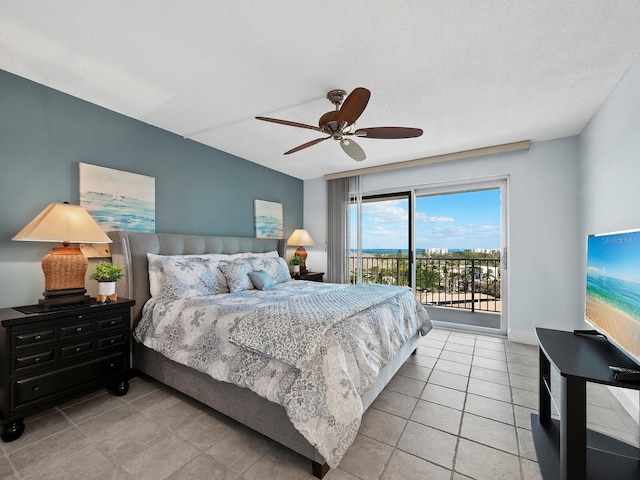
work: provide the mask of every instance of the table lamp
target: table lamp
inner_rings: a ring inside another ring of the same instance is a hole
[[[297,250],[293,254],[302,258],[303,262],[300,267],[301,274],[307,272],[306,264],[307,254],[305,246],[311,246],[315,245],[314,241],[306,230],[302,229],[296,229],[289,238],[286,245],[293,246],[298,246]]]
[[[94,219],[82,206],[65,203],[52,203],[46,208],[18,233],[11,239],[15,241],[29,241],[62,243],[63,247],[55,247],[42,259],[42,267],[45,278],[45,286],[44,299],[39,299],[39,304],[46,310],[59,306],[74,304],[88,303],[90,297],[86,294],[85,283],[85,277],[88,261],[77,244],[84,243],[108,243],[112,242]]]

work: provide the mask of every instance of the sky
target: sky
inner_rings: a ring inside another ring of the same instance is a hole
[[[148,176],[108,168],[84,163],[79,163],[80,177],[80,189],[81,193],[96,192],[123,196],[149,202],[155,202],[155,178]]]
[[[588,240],[588,248],[587,267],[590,274],[605,274],[610,277],[618,278],[618,279],[640,283],[640,231],[629,232],[590,237]]]
[[[461,249],[500,249],[500,189],[480,191],[422,197],[416,199],[416,227],[415,237],[417,250],[432,248]],[[407,249],[408,239],[408,202],[404,200],[389,200],[363,204],[363,249]],[[351,244],[355,247],[355,240]]]

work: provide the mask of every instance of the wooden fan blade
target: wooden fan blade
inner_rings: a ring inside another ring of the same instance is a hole
[[[366,155],[362,148],[356,143],[350,139],[344,139],[339,142],[344,152],[354,160],[357,161],[362,161],[366,159]]]
[[[290,126],[302,128],[309,129],[316,131],[323,131],[318,127],[314,126],[300,123],[291,121],[272,118],[259,116],[254,117],[259,120]]]
[[[284,153],[284,155],[294,153],[317,144],[331,137],[330,136],[328,137],[316,139],[301,145],[290,150]]]
[[[357,129],[354,133],[354,135],[360,137],[384,139],[412,138],[421,136],[423,133],[423,129],[404,127],[375,127],[371,128],[367,128]]]
[[[360,117],[367,105],[370,97],[370,91],[367,89],[362,87],[358,87],[351,92],[344,101],[338,113],[337,118],[338,123],[343,127],[354,123]]]

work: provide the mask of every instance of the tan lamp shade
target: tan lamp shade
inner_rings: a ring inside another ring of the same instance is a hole
[[[58,242],[63,244],[63,247],[55,247],[43,258],[42,265],[45,278],[45,297],[59,297],[55,303],[65,303],[63,298],[68,292],[72,299],[83,298],[85,277],[88,261],[78,246],[70,246],[71,243],[111,243],[110,239],[93,218],[83,207],[76,205],[53,203],[46,208],[18,233],[11,239],[17,241]],[[83,290],[78,298],[78,290]]]
[[[296,229],[292,234],[287,241],[287,245],[292,246],[298,246],[297,250],[295,251],[294,255],[301,257],[304,260],[300,268],[301,272],[307,272],[306,264],[307,254],[306,250],[303,246],[314,246],[315,243],[309,233],[304,229]]]
[[[47,207],[18,233],[11,239],[15,241],[31,241],[65,243],[111,243],[111,240],[83,206],[60,203],[52,203]]]
[[[288,246],[314,246],[315,243],[308,232],[304,229],[296,229],[289,238],[287,242]]]

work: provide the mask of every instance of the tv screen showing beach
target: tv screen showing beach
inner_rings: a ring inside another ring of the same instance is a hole
[[[587,322],[606,336],[640,365],[640,230],[635,231],[589,236],[587,243],[587,269],[585,317]]]

